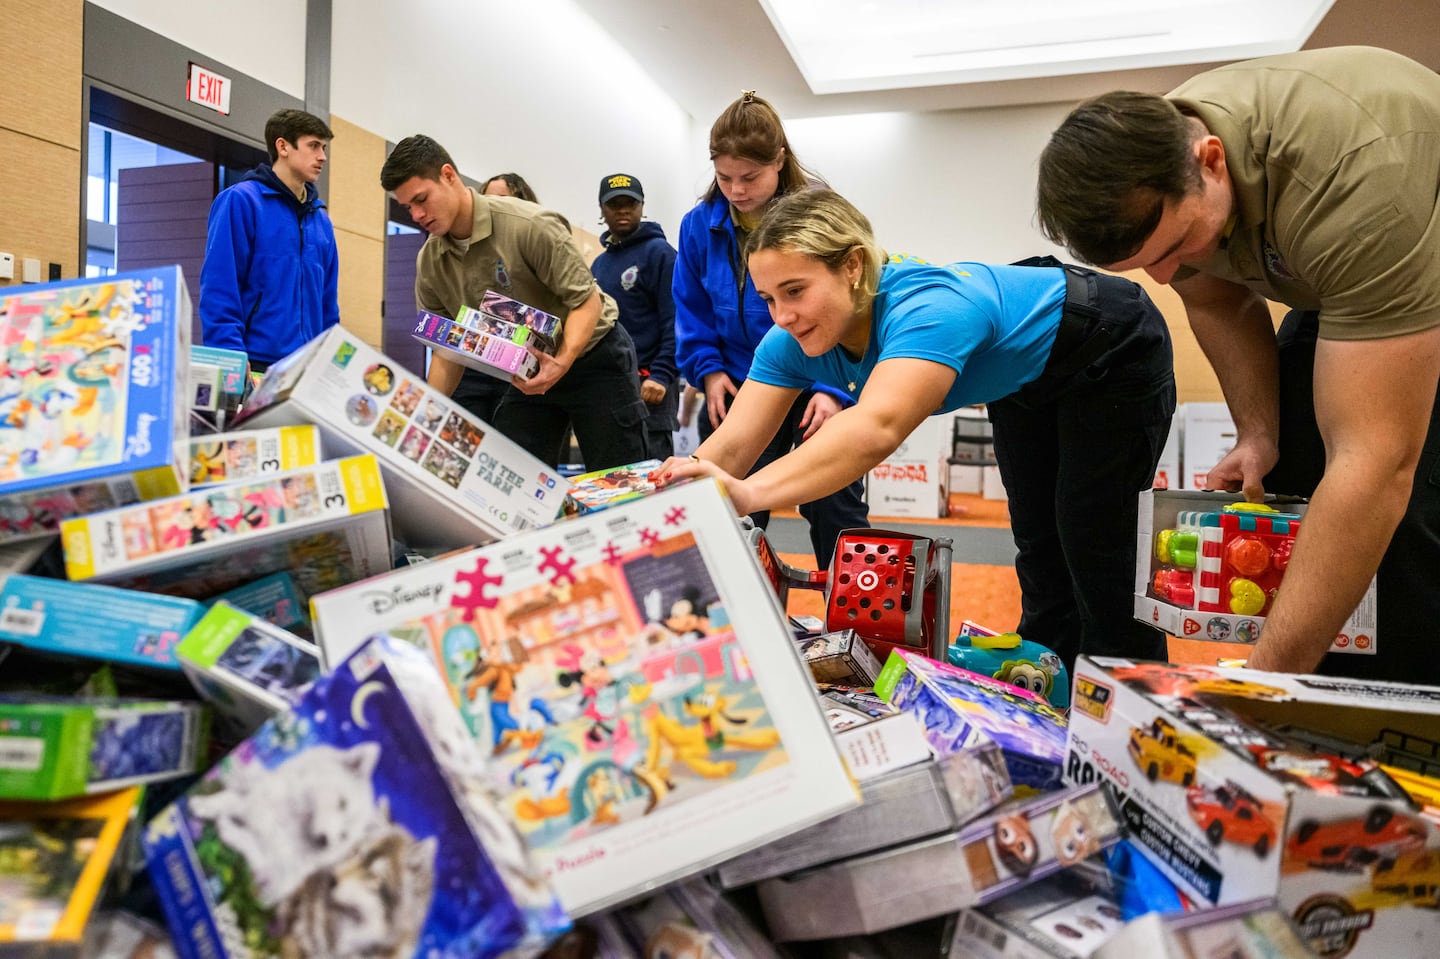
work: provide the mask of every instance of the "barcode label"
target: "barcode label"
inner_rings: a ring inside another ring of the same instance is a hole
[[[0,631],[27,636],[37,636],[42,630],[45,618],[42,612],[13,607],[9,607],[0,612]]]
[[[0,769],[14,770],[30,772],[38,771],[41,767],[44,756],[44,739],[27,737],[0,738]]]
[[[976,939],[987,945],[997,953],[1003,954],[1007,944],[1008,938],[1005,932],[981,921],[974,912],[966,911],[963,915],[961,923],[961,932],[964,937]]]

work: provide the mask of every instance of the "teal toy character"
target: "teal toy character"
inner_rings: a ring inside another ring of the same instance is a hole
[[[992,636],[961,633],[948,648],[948,660],[953,665],[1024,688],[1042,697],[1057,709],[1068,709],[1072,690],[1068,670],[1057,654],[1039,643],[1023,640],[1019,634],[1011,632]]]

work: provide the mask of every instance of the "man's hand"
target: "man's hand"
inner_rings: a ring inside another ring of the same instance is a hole
[[[540,395],[545,393],[561,379],[569,371],[571,363],[528,346],[527,350],[539,361],[539,369],[535,375],[529,379],[524,379],[518,376],[512,376],[511,383],[520,391],[528,395]]]
[[[707,410],[712,428],[717,428],[727,415],[726,402],[728,397],[736,395],[738,389],[731,378],[724,371],[707,374],[704,378],[704,390]]]
[[[842,408],[838,400],[828,394],[816,391],[813,395],[806,408],[804,415],[798,425],[805,430],[802,435],[802,442],[809,439],[831,417],[838,413]]]
[[[1264,495],[1263,480],[1278,461],[1278,451],[1272,442],[1258,440],[1242,440],[1207,474],[1204,488],[1213,490],[1242,491],[1248,502],[1262,502]]]
[[[640,392],[642,400],[648,405],[653,406],[659,405],[664,399],[667,393],[666,387],[653,379],[644,379],[640,385]]]

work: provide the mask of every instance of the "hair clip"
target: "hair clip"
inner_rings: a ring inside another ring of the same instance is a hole
[[[742,103],[750,103],[756,101],[756,92],[753,90],[742,90]]]

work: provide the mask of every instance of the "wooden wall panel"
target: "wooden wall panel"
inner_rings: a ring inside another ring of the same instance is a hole
[[[41,281],[48,279],[47,263],[59,263],[64,278],[76,277],[79,244],[80,178],[80,151],[0,128],[0,155],[6,158],[0,165],[0,251],[12,253],[16,260],[14,285],[19,283],[22,258],[39,258],[42,265]],[[0,280],[0,288],[9,284]]]
[[[383,239],[385,232],[387,203],[385,194],[379,184],[380,171],[386,157],[385,139],[333,115],[329,123],[336,137],[332,143],[329,167],[329,194],[327,203],[332,221],[337,229],[376,239]]]
[[[27,135],[79,151],[82,131],[81,95],[83,0],[6,0],[0,4],[0,35],[5,47],[0,62],[0,128]]]
[[[342,325],[379,350],[382,342],[382,328],[381,309],[384,269],[384,241],[337,228],[335,232],[339,259],[338,297]]]

